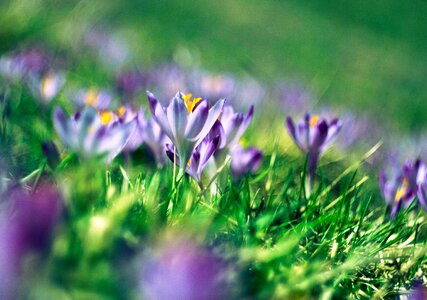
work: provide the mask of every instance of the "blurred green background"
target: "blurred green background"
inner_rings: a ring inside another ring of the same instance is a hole
[[[78,36],[88,24],[96,24],[108,30],[119,31],[131,45],[135,63],[147,66],[154,65],[183,52],[190,51],[192,59],[187,63],[197,63],[210,70],[240,74],[247,73],[264,82],[270,82],[279,78],[300,80],[314,91],[320,103],[368,113],[384,123],[386,127],[398,132],[420,133],[427,125],[427,0],[404,1],[390,0],[332,1],[310,0],[306,1],[240,0],[208,1],[172,0],[138,1],[126,0],[58,1],[26,0],[2,1],[0,5],[0,50],[2,54],[22,45],[22,41],[35,44],[40,41],[60,51],[69,51],[78,56],[75,46]],[[85,72],[97,72],[88,67]]]

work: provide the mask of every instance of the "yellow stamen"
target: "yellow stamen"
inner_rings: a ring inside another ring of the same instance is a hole
[[[124,106],[120,106],[117,111],[117,113],[120,118],[123,117],[126,112],[126,108]]]
[[[191,167],[191,159],[189,159],[187,163],[188,167]]]
[[[319,118],[319,116],[317,115],[313,115],[310,119],[309,124],[311,128],[313,128],[317,125]]]
[[[408,179],[404,179],[401,186],[399,188],[396,192],[395,198],[395,202],[397,202],[405,195],[409,184],[407,180]]]
[[[97,90],[92,88],[85,93],[85,104],[88,106],[96,107],[98,103],[98,97],[99,95]]]
[[[202,100],[202,98],[201,97],[195,98],[192,99],[194,100],[191,100],[192,96],[192,94],[190,93],[187,94],[182,96],[183,99],[186,105],[188,111],[190,114],[193,110],[195,106],[198,102]]]
[[[102,125],[106,125],[110,123],[113,119],[114,116],[112,112],[108,111],[101,111],[100,114],[101,123]]]

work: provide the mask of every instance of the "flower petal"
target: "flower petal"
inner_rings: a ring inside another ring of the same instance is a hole
[[[209,105],[207,101],[205,100],[201,100],[198,104],[193,110],[193,111],[190,115],[189,114],[187,127],[185,131],[185,136],[190,139],[192,139],[196,137],[200,132],[202,130],[207,118],[209,111]]]

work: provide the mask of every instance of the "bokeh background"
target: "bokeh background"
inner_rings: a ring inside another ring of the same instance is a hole
[[[317,102],[325,105],[363,113],[374,118],[386,128],[398,133],[422,134],[427,125],[427,28],[426,24],[427,2],[423,0],[405,1],[390,0],[332,1],[311,0],[307,1],[277,1],[234,0],[214,1],[167,0],[146,1],[124,0],[100,1],[2,0],[0,6],[0,53],[6,53],[26,44],[31,45],[42,43],[58,53],[65,52],[79,58],[76,73],[88,84],[104,84],[111,79],[88,59],[86,63],[82,62],[82,52],[78,45],[82,35],[93,25],[115,34],[128,44],[129,64],[150,67],[166,60],[175,60],[184,65],[197,65],[215,72],[231,72],[235,74],[248,74],[263,82],[270,82],[279,78],[300,82],[314,93]]]

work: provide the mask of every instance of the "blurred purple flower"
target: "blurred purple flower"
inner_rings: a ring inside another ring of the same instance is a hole
[[[253,147],[245,149],[239,146],[235,146],[231,151],[231,171],[233,176],[237,178],[244,176],[245,174],[252,173],[256,172],[261,164],[263,155],[261,151]]]
[[[30,80],[30,87],[34,95],[39,98],[45,103],[49,103],[60,91],[63,87],[65,83],[65,77],[60,73],[55,73],[50,71],[40,78],[35,77]]]
[[[151,118],[149,119],[144,119],[144,121],[140,123],[141,125],[141,131],[143,136],[143,140],[146,146],[147,145],[151,152],[154,156],[157,162],[160,166],[164,165],[165,161],[166,153],[166,144],[170,142],[169,138],[165,135],[163,131],[157,123]]]
[[[62,203],[61,196],[56,188],[49,184],[43,183],[32,193],[22,188],[16,188],[11,191],[8,198],[12,207],[12,215],[9,221],[9,225],[14,233],[14,242],[15,250],[19,253],[31,250],[44,251],[49,244],[52,232],[60,217],[63,208]]]
[[[386,175],[385,171],[381,171],[379,178],[379,184],[382,195],[387,203],[391,208],[391,216],[394,218],[402,207],[408,207],[414,199],[419,189],[419,185],[425,177],[426,172],[426,168],[420,160],[416,160],[415,162],[408,161],[401,170],[395,170],[390,178]]]
[[[207,135],[203,140],[195,149],[187,163],[186,172],[191,176],[200,184],[202,180],[202,172],[217,149],[220,140],[220,136],[218,135],[214,137]],[[180,166],[180,159],[179,154],[176,154],[173,146],[167,144],[166,147],[167,148],[166,153],[170,160]]]
[[[95,88],[90,88],[86,90],[81,90],[77,92],[73,99],[78,108],[81,109],[85,107],[92,107],[98,110],[105,110],[109,109],[109,107],[112,101],[112,97],[108,92],[103,90],[99,90]]]
[[[97,53],[100,60],[104,65],[111,68],[115,68],[123,66],[129,58],[129,50],[128,46],[124,40],[119,36],[112,33],[96,27],[93,27],[85,33],[83,40],[85,44],[91,48]]]
[[[407,299],[410,300],[423,300],[427,299],[427,288],[423,283],[421,280],[416,280],[413,286],[412,292],[408,295]]]
[[[128,142],[135,128],[136,124],[135,119],[127,123],[120,122],[118,116],[112,112],[108,111],[97,112],[93,107],[88,107],[68,118],[58,106],[54,113],[54,126],[58,134],[63,142],[70,150],[75,152],[85,158],[104,157],[108,164],[121,152]]]
[[[187,82],[187,75],[184,69],[179,66],[175,64],[166,64],[158,67],[148,72],[148,82],[150,87],[152,87],[154,93],[161,99],[171,99],[176,93],[176,91],[185,90],[191,90]]]
[[[217,99],[222,98],[227,99],[231,98],[234,94],[236,83],[235,79],[231,76],[226,74],[216,74],[201,70],[196,69],[191,72],[189,72],[188,79],[189,90],[191,90],[198,94],[205,95],[209,99]]]
[[[177,238],[162,243],[161,247],[151,252],[145,261],[141,274],[140,280],[141,296],[147,299],[179,299],[196,300],[219,299],[226,299],[230,296],[228,282],[229,271],[225,266],[224,262],[218,257],[187,239],[175,239]]]
[[[286,123],[289,134],[296,144],[304,154],[308,155],[308,170],[310,181],[310,186],[313,186],[315,177],[315,173],[320,155],[329,148],[336,138],[341,128],[341,123],[338,119],[334,119],[328,123],[324,118],[321,118],[317,115],[306,114],[305,117],[298,122],[295,127],[294,123],[290,117],[287,118]]]
[[[167,107],[163,107],[151,93],[147,91],[147,94],[153,119],[157,122],[164,132],[170,139],[175,147],[180,158],[180,168],[185,171],[187,163],[191,156],[196,146],[201,143],[209,132],[220,115],[222,109],[224,104],[224,100],[219,100],[211,109],[207,100],[199,98],[192,99],[192,94],[184,95],[179,91]]]
[[[128,101],[134,98],[137,94],[145,89],[147,85],[147,75],[137,69],[129,71],[123,72],[119,74],[116,80],[116,87],[119,93]]]
[[[13,80],[20,80],[28,76],[33,76],[40,77],[44,74],[49,70],[49,59],[39,50],[34,48],[30,50],[17,53],[11,54],[7,56],[3,56],[0,60],[0,74],[6,78]]]
[[[19,260],[16,252],[13,246],[14,237],[12,236],[13,232],[10,230],[8,220],[4,216],[0,216],[0,297],[3,299],[13,299],[16,297],[19,266],[18,265]]]
[[[297,83],[279,83],[275,91],[276,96],[285,110],[293,114],[300,114],[307,110],[312,108],[313,104],[313,95],[305,88],[301,85]]]
[[[225,105],[219,118],[222,126],[224,128],[225,140],[225,144],[222,148],[226,147],[229,149],[231,149],[237,144],[249,125],[252,119],[253,115],[254,107],[250,106],[249,111],[245,114],[239,112],[235,112],[233,107],[230,105]]]
[[[60,219],[63,210],[62,199],[61,195],[55,187],[47,183],[42,183],[35,191],[31,192],[21,187],[15,187],[11,189],[6,193],[5,198],[0,215],[0,297],[3,299],[15,299],[19,290],[18,281],[23,261],[26,255],[30,253],[37,253],[43,256],[50,246],[53,232]],[[11,208],[5,211],[6,205]]]

